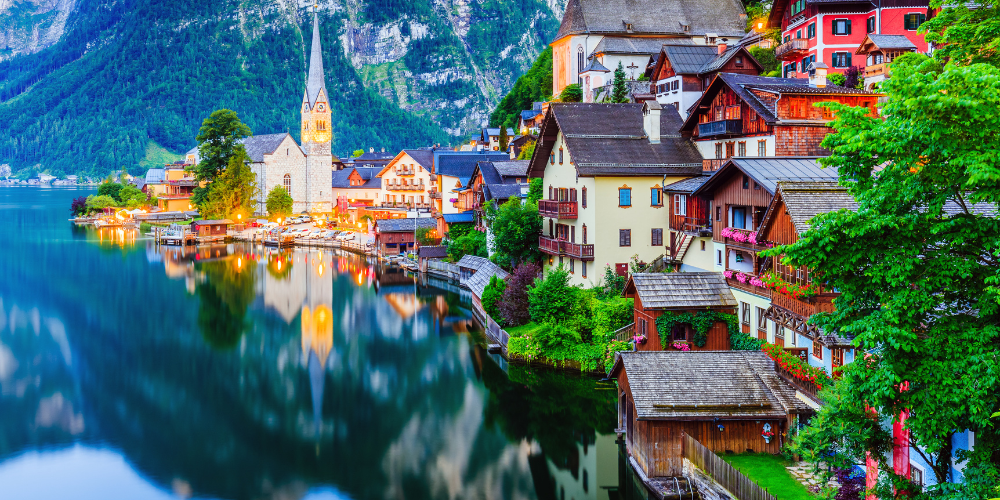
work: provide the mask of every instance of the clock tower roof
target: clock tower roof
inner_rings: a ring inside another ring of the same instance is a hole
[[[326,94],[325,87],[325,76],[323,66],[321,42],[319,29],[318,14],[314,7],[313,26],[313,31],[309,69],[306,91],[306,97],[311,108],[315,105],[321,90]]]

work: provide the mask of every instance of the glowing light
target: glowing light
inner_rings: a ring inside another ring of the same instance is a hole
[[[319,276],[322,276],[324,271],[324,267],[321,263],[318,267],[318,272]]]
[[[359,273],[357,278],[359,286],[360,285],[362,284],[362,275],[363,274]]]
[[[242,266],[242,258],[238,257],[237,262],[237,268],[241,268]]]
[[[278,260],[277,263],[277,270],[281,270],[282,263],[281,260]]]
[[[241,220],[241,214],[237,214],[237,219],[240,220]]]
[[[757,25],[758,30],[763,29],[763,23],[761,22],[760,21]]]

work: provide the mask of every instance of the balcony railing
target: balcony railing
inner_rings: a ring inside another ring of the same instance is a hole
[[[712,220],[708,217],[682,217],[671,224],[671,228],[683,232],[694,235],[710,236],[712,229]]]
[[[889,63],[880,63],[882,64],[877,64],[866,66],[864,70],[864,77],[869,78],[878,76],[883,75],[887,78],[891,76],[891,72]]]
[[[428,193],[429,197],[435,199],[440,199],[442,195],[441,192],[440,192],[435,189],[431,189]]]
[[[780,293],[774,293],[772,296],[772,304],[802,317],[807,318],[819,312],[834,312],[834,306],[831,299],[837,294],[825,294],[806,299],[795,299]]]
[[[703,159],[703,172],[710,172],[715,171],[722,167],[730,158],[724,158],[722,159]]]
[[[425,186],[424,184],[415,185],[411,184],[395,184],[391,183],[386,185],[386,188],[391,191],[423,191]]]
[[[396,175],[415,175],[415,170],[413,169],[396,169],[395,172]]]
[[[576,244],[568,241],[539,236],[539,249],[544,253],[557,256],[561,255],[586,261],[594,261],[594,244]]]
[[[559,219],[576,219],[578,214],[577,209],[577,201],[539,200],[539,212],[541,216]]]
[[[761,251],[772,247],[767,242],[761,241],[756,231],[747,230],[735,228],[724,228],[723,233],[727,231],[733,236],[727,236],[723,234],[723,240],[726,244],[754,251]]]
[[[772,297],[771,289],[761,287],[751,284],[751,279],[757,278],[753,273],[727,269],[725,274],[731,274],[731,277],[726,277],[727,284],[732,288],[738,289],[743,291],[763,297]],[[739,279],[739,274],[744,275],[744,280]]]
[[[783,60],[795,59],[808,53],[809,50],[808,39],[793,39],[778,46],[775,52],[776,59]]]
[[[732,119],[728,120],[721,120],[698,124],[698,133],[699,137],[706,137],[722,135],[738,135],[742,134],[742,121],[739,119]]]

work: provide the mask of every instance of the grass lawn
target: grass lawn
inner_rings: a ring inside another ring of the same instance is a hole
[[[746,453],[744,454],[719,454],[721,458],[780,500],[814,500],[818,497],[810,492],[789,473],[785,467],[793,464],[779,455]]]
[[[536,330],[540,325],[533,322],[526,323],[528,324],[514,327],[504,328],[511,337],[521,337],[526,335]]]

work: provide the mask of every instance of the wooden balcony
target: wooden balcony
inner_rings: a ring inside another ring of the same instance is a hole
[[[730,159],[725,158],[723,159],[703,159],[703,172],[712,172],[717,170],[723,166]]]
[[[436,199],[440,199],[442,195],[441,192],[437,190],[433,188],[427,192],[430,198]]]
[[[732,277],[726,278],[727,283],[731,288],[741,290],[756,295],[767,298],[772,297],[772,292],[769,288],[760,287],[750,284],[750,278],[757,277],[751,273],[727,269],[727,271],[732,273]],[[741,282],[736,276],[736,274],[742,272],[747,277],[745,282]]]
[[[578,215],[577,206],[577,201],[538,200],[540,216],[558,219],[576,219]]]
[[[754,242],[750,239],[751,235],[755,235],[755,231],[733,228],[728,228],[730,231],[738,233],[743,236],[739,237],[723,237],[723,242],[728,246],[732,246],[744,250],[755,252],[762,251],[771,247],[764,242]]]
[[[831,300],[838,294],[823,294],[807,299],[795,299],[780,293],[772,293],[772,305],[779,307],[802,317],[807,318],[819,312],[833,312],[835,308]]]
[[[863,77],[868,78],[880,76],[884,75],[887,78],[891,76],[891,71],[888,63],[883,63],[879,64],[871,65],[865,67],[864,70]]]
[[[712,220],[708,217],[684,217],[679,216],[671,218],[671,229],[695,236],[711,236],[712,232]]]
[[[775,57],[780,60],[788,60],[795,59],[807,55],[809,51],[808,39],[793,39],[778,46],[775,52]]]
[[[742,120],[738,119],[729,119],[703,123],[698,123],[698,137],[704,137],[742,135]]]
[[[578,259],[586,261],[594,261],[594,244],[576,244],[568,241],[539,236],[539,249],[544,253],[556,256],[564,256]]]

